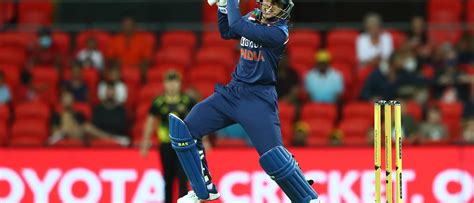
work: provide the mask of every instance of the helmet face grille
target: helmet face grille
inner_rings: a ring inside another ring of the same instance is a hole
[[[290,18],[291,13],[293,6],[294,8],[294,2],[293,4],[292,0],[289,0],[287,3],[286,7],[282,9],[281,8],[277,8],[282,11],[277,15],[276,14],[275,18],[286,20]],[[257,0],[256,2],[260,5],[264,4],[263,0]]]
[[[284,19],[289,19],[289,18],[291,14],[292,8],[294,7],[294,3],[290,0],[288,3],[288,4],[281,12],[281,13],[276,16],[277,18]]]

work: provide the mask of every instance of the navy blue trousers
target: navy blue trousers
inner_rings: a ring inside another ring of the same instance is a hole
[[[278,100],[276,90],[274,86],[257,85],[250,85],[232,81],[227,86],[216,85],[215,91],[212,95],[196,105],[184,120],[188,127],[192,136],[200,140],[203,136],[214,132],[231,124],[238,123],[244,128],[257,151],[260,155],[273,148],[282,145],[282,141],[278,113]]]

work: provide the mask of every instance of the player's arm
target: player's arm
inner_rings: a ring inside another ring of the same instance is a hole
[[[159,122],[159,118],[158,120],[157,117],[159,114],[161,102],[157,105],[155,105],[155,101],[154,100],[149,110],[148,115],[145,121],[142,136],[142,142],[140,147],[141,155],[145,157],[148,153],[149,149],[151,145],[151,136],[153,132],[155,125],[156,127]]]
[[[241,36],[240,36],[232,31],[231,30],[228,22],[228,18],[227,14],[223,13],[222,11],[218,10],[218,26],[221,37],[222,38],[227,40],[230,39],[240,39]]]
[[[146,156],[148,153],[149,149],[151,145],[151,136],[153,132],[154,128],[154,125],[155,127],[157,122],[158,122],[155,116],[151,114],[149,114],[144,124],[144,128],[142,136],[142,142],[140,147],[142,156]]]
[[[230,27],[230,31],[242,36],[250,40],[261,44],[268,47],[279,47],[285,44],[288,40],[288,31],[276,26],[270,26],[260,25],[245,21],[242,17],[240,13],[239,4],[238,0],[228,0],[227,5],[228,18],[228,22]]]

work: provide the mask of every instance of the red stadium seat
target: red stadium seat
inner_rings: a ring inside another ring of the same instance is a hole
[[[42,146],[45,144],[46,138],[36,137],[24,137],[12,136],[10,139],[8,146],[9,145],[13,147],[37,147]]]
[[[340,124],[339,128],[342,130],[343,134],[343,143],[346,144],[350,144],[359,145],[368,144],[369,142],[368,133],[371,128],[371,120],[367,120],[356,118],[354,119],[344,119]]]
[[[202,47],[208,48],[210,47],[214,47],[225,48],[230,50],[234,50],[237,48],[238,42],[237,40],[225,40],[221,38],[219,31],[209,31],[207,32],[203,32],[202,37]]]
[[[36,26],[43,25],[49,25],[52,23],[53,7],[51,0],[41,0],[29,1],[25,1],[20,1],[19,6],[19,13],[18,20],[20,24]]]
[[[354,119],[369,120],[373,119],[374,113],[373,108],[373,104],[369,102],[353,102],[346,104],[343,108],[343,118],[346,119]]]
[[[333,121],[325,119],[306,119],[302,121],[309,125],[309,134],[307,140],[309,146],[325,145],[328,143],[330,134],[333,130],[334,126]]]
[[[91,141],[90,144],[91,147],[124,147],[115,141],[116,140],[111,139],[95,139]]]
[[[162,64],[177,64],[181,66],[185,66],[186,67],[190,65],[192,61],[192,50],[182,47],[167,47],[169,48],[160,49],[156,54],[155,58],[155,62],[157,65]]]
[[[7,123],[10,119],[10,110],[8,106],[4,104],[0,104],[0,123]]]
[[[345,90],[347,90],[348,89],[346,88],[351,86],[354,79],[353,77],[354,75],[353,70],[354,70],[352,65],[344,63],[337,63],[335,62],[330,65],[335,69],[340,72],[343,77],[344,81]]]
[[[205,48],[200,48],[196,54],[196,63],[203,64],[207,63],[214,64],[218,64],[222,65],[226,67],[233,67],[235,64],[236,59],[235,55],[233,51],[226,48],[209,47]]]
[[[345,63],[350,65],[353,67],[355,67],[356,63],[356,56],[355,49],[350,48],[345,46],[332,46],[327,48],[331,55],[331,60],[334,62],[341,63]]]
[[[404,33],[400,31],[393,29],[389,29],[391,30],[386,30],[392,35],[393,45],[395,49],[401,48],[399,47],[406,41],[406,37]]]
[[[142,87],[138,94],[139,103],[141,104],[143,103],[148,104],[150,105],[153,99],[157,96],[163,93],[164,88],[162,83],[149,83]]]
[[[299,77],[301,78],[305,78],[306,75],[308,71],[309,71],[314,67],[314,63],[313,65],[308,65],[308,63],[291,62],[290,64],[290,68],[296,71]]]
[[[136,33],[138,34],[136,35],[140,35],[146,45],[146,48],[150,50],[155,50],[157,42],[156,41],[156,37],[155,33],[146,31],[140,31]]]
[[[0,64],[16,66],[17,67],[23,67],[24,64],[26,60],[26,54],[24,48],[16,47],[4,47],[0,46]]]
[[[7,143],[8,135],[8,128],[6,123],[0,121],[0,146],[5,145]]]
[[[351,29],[333,29],[328,33],[327,38],[327,43],[328,47],[350,47],[354,50],[355,50],[355,46],[357,37],[358,37],[359,33],[357,30]]]
[[[167,72],[171,70],[174,70],[178,72],[181,76],[183,79],[183,75],[185,71],[185,69],[183,66],[179,65],[168,64],[164,64],[162,65],[154,66],[153,68],[149,69],[146,75],[148,84],[149,83],[159,83],[163,82],[164,77]]]
[[[0,64],[0,71],[2,71],[5,75],[5,79],[6,83],[11,87],[9,88],[13,88],[13,89],[20,84],[20,68],[15,66],[9,65],[4,65]]]
[[[197,41],[197,37],[195,36],[194,32],[188,31],[167,31],[161,35],[160,43],[162,48],[175,47],[185,47],[190,49],[194,49],[196,46]]]
[[[53,41],[56,45],[60,51],[63,56],[68,56],[69,53],[71,48],[71,39],[68,33],[59,31],[54,31],[52,34]]]
[[[206,98],[214,93],[214,87],[216,84],[212,82],[204,81],[199,81],[201,82],[196,82],[190,85],[192,87],[198,91],[201,97],[201,99],[205,99]]]
[[[144,101],[140,103],[139,103],[136,109],[135,114],[135,120],[138,121],[146,120],[147,117],[149,113],[149,111],[153,101],[148,102]]]
[[[474,35],[474,0],[469,0],[467,1],[466,14],[466,20],[468,24],[470,24],[469,28],[468,29],[471,35]]]
[[[240,147],[249,147],[249,146],[246,141],[246,140],[239,138],[238,138],[219,137],[218,137],[215,142],[215,147],[224,147],[222,148],[229,147],[233,147],[231,148]]]
[[[132,141],[133,145],[138,146],[139,146],[143,139],[143,137],[142,135],[145,122],[145,120],[143,119],[135,122],[134,127],[133,125],[132,134],[133,139]],[[152,145],[156,145],[158,143],[156,134],[154,131],[151,136],[151,141]]]
[[[96,69],[92,68],[85,68],[80,72],[82,72],[82,76],[84,81],[89,88],[89,90],[95,90],[99,81],[99,77],[100,77],[99,73]]]
[[[33,32],[0,32],[0,47],[14,47],[26,49],[26,48],[34,43],[36,38],[36,34]]]
[[[450,28],[433,28],[429,29],[428,34],[430,39],[435,42],[439,44],[443,43],[448,42],[454,45],[458,43],[462,36],[462,31],[458,28],[460,28],[458,24],[452,24],[451,23]]]
[[[293,140],[294,136],[293,131],[293,123],[294,122],[283,120],[280,121],[281,132],[282,138],[284,145],[290,145]]]
[[[53,145],[53,147],[83,147],[84,145],[84,144],[81,140],[77,139],[62,139]]]
[[[352,98],[357,98],[359,97],[366,80],[375,69],[377,67],[367,66],[358,70],[355,81],[354,81],[355,83],[352,90],[353,92]]]
[[[306,103],[302,108],[301,113],[301,118],[302,120],[315,119],[325,119],[329,121],[335,122],[337,117],[337,109],[336,105],[332,104],[316,103]]]
[[[80,50],[86,47],[87,40],[90,38],[94,38],[97,42],[98,48],[100,51],[105,52],[111,37],[109,33],[105,31],[101,30],[87,30],[79,33],[76,38],[76,46],[78,50]]]
[[[51,114],[50,109],[46,104],[39,102],[30,102],[26,103],[21,103],[16,105],[14,109],[15,113],[15,119],[18,120],[28,120],[35,119],[43,121],[49,121],[50,117]]]
[[[12,0],[5,0],[0,2],[0,11],[2,11],[2,15],[0,15],[0,27],[2,27],[4,23],[10,22],[13,18],[15,14],[15,8],[14,1]]]
[[[427,8],[428,14],[428,21],[431,22],[443,22],[441,23],[448,22],[460,22],[461,19],[462,9],[463,6],[461,0],[448,0],[450,1],[442,0],[430,0],[427,5],[428,9]]]
[[[429,17],[429,22],[434,23],[459,23],[460,21],[460,14],[452,11],[450,10],[443,10],[432,13],[431,13]]]
[[[291,47],[305,47],[312,48],[316,50],[320,47],[321,43],[321,37],[319,33],[317,31],[309,29],[295,29],[297,30],[293,30],[290,34],[290,39],[288,42],[288,48],[291,49]]]
[[[224,66],[218,64],[214,65],[208,64],[199,64],[201,65],[194,66],[190,71],[187,76],[188,81],[191,83],[195,83],[201,81],[206,81],[212,83],[219,83],[224,84],[228,82],[230,78],[230,76],[227,72]]]
[[[443,122],[444,123],[446,124],[451,138],[460,137],[461,119],[464,107],[462,103],[458,102],[454,103],[450,103],[438,102],[437,105],[439,106]]]
[[[313,48],[303,47],[294,47],[289,55],[289,62],[291,65],[294,64],[303,64],[307,67],[309,67],[305,70],[307,70],[314,66],[315,62],[315,51]]]
[[[123,82],[128,86],[131,86],[138,87],[141,81],[141,74],[139,69],[135,68],[124,68],[120,71],[122,72],[121,74]]]
[[[47,85],[48,87],[52,87],[56,88],[58,84],[59,78],[59,74],[57,70],[53,67],[45,66],[36,66],[38,67],[34,67],[31,71],[33,78],[33,83],[37,85]]]
[[[279,101],[278,104],[278,106],[279,116],[281,120],[284,120],[293,122],[295,119],[296,113],[296,109],[294,105],[288,102],[283,101]]]
[[[128,109],[133,109],[135,106],[136,102],[138,102],[138,98],[137,95],[140,89],[140,86],[138,85],[130,84],[126,84],[127,90],[127,98],[125,102],[125,108]]]
[[[420,122],[422,118],[423,114],[423,110],[422,109],[416,102],[412,101],[413,102],[408,102],[403,106],[401,107],[406,109],[406,113],[412,116],[418,122]]]
[[[11,136],[10,145],[16,146],[21,145],[31,145],[38,146],[43,145],[46,140],[48,136],[49,131],[47,126],[45,120],[20,120],[16,119],[18,120],[13,124],[11,131]]]

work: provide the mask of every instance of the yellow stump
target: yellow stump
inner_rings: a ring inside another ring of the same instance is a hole
[[[396,203],[402,203],[403,196],[402,191],[402,142],[401,121],[401,106],[399,102],[395,102],[394,107],[395,121],[395,136],[396,142],[395,140],[396,160]]]
[[[375,201],[376,203],[380,203],[381,201],[381,189],[380,191],[381,185],[381,108],[385,103],[385,101],[379,101],[375,103],[374,108],[374,135],[373,133],[374,139],[374,152],[375,184]]]
[[[393,200],[392,195],[392,180],[391,176],[392,168],[392,152],[391,146],[392,148],[391,142],[392,138],[391,137],[392,130],[391,119],[391,104],[384,105],[385,130],[384,132],[385,134],[385,150],[386,160],[385,158],[386,166],[386,202],[388,203],[392,203]]]

